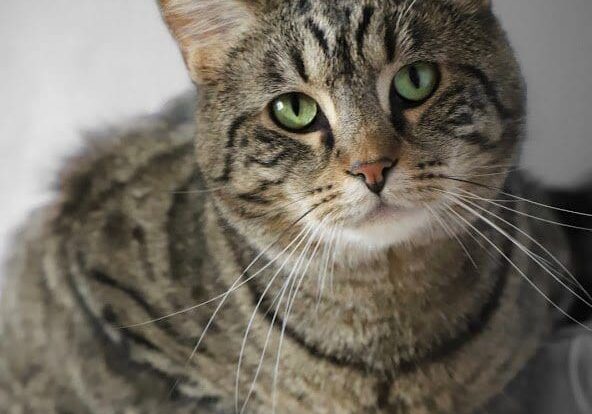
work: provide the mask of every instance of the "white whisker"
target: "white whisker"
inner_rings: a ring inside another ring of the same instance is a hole
[[[479,270],[478,266],[476,262],[470,253],[465,245],[461,240],[457,233],[453,231],[431,207],[426,203],[424,203],[424,207],[429,211],[448,235],[450,237],[456,239],[466,255],[469,259],[477,271]]]
[[[264,299],[265,296],[278,276],[290,260],[292,256],[306,239],[312,230],[308,226],[304,229],[306,232],[301,238],[299,234],[300,239],[288,256],[274,274],[261,295],[251,316],[244,334],[239,355],[235,384],[235,409],[238,414],[240,379],[240,374],[244,352],[245,351],[248,335],[259,308]],[[280,255],[284,253],[285,249]]]
[[[472,170],[481,169],[497,169],[502,168],[506,169],[521,170],[523,169],[523,167],[519,167],[514,164],[495,164],[491,165],[475,166],[471,167]]]
[[[508,262],[523,278],[527,283],[531,286],[551,305],[567,318],[588,331],[592,332],[592,329],[576,319],[564,310],[558,305],[539,287],[525,274],[523,270],[516,265],[495,243],[490,240],[469,221],[453,209],[449,207],[449,210],[479,234],[501,255],[505,258]],[[483,221],[499,232],[508,239],[515,245],[524,251],[523,246],[512,238],[509,234],[488,219],[460,200],[449,197],[447,198],[454,203]]]
[[[583,227],[571,225],[547,219],[540,217],[511,208],[502,204],[489,199],[478,196],[463,189],[457,189],[461,191],[473,195],[467,196],[467,197],[483,201],[501,208],[515,213],[547,224],[556,225],[561,227],[579,230],[583,231],[592,232],[592,228]],[[444,191],[443,189],[438,191]]]
[[[170,193],[174,194],[178,194],[180,195],[187,194],[206,194],[215,192],[231,187],[230,185],[223,185],[225,186],[221,186],[208,189],[191,190],[181,191],[173,191]]]
[[[251,269],[259,259],[265,255],[283,236],[283,234],[266,247],[265,247],[245,269],[239,276],[227,291],[206,301],[188,308],[151,320],[140,323],[119,327],[122,329],[127,329],[145,326],[149,324],[155,323],[193,311],[222,299],[224,301],[228,296],[230,294],[238,290],[255,278],[274,263],[281,255],[290,248],[293,242],[286,247],[276,258],[269,262],[255,273],[244,281],[240,283],[238,283]],[[295,241],[299,238],[305,230],[304,229],[296,236]]]
[[[529,204],[534,205],[545,208],[578,216],[587,217],[592,217],[592,213],[587,213],[561,208],[554,206],[549,205],[512,194],[502,190],[488,186],[484,184],[479,183],[467,181],[457,177],[444,177],[450,179],[455,180],[482,187],[498,190],[500,194],[510,197],[516,200],[522,201]],[[566,225],[563,225],[564,227],[573,228],[581,230],[592,231],[592,229],[575,227]],[[466,191],[466,190],[459,189],[459,190]],[[556,222],[551,224],[557,224]]]
[[[317,301],[316,306],[316,311],[318,315],[320,304],[324,291],[329,265],[331,249],[332,248],[337,227],[335,225],[331,230],[329,241],[325,246],[325,250],[323,260],[323,271],[319,272],[320,278],[320,285],[318,291]]]
[[[329,281],[331,294],[334,296],[335,293],[334,288],[334,281],[335,267],[337,259],[337,249],[340,244],[341,244],[343,233],[343,229],[340,229],[339,233],[333,247],[332,261],[330,274]]]
[[[491,173],[477,174],[470,174],[472,173],[467,174],[467,177],[472,178],[479,178],[484,177],[499,176],[506,175],[517,170],[513,169],[510,169],[502,172]],[[457,178],[457,176],[455,176],[451,178]]]
[[[488,250],[481,240],[474,234],[475,233],[456,217],[452,215],[444,208],[441,212],[445,214],[458,225],[460,229],[469,235],[472,239],[476,243],[480,246],[480,248],[487,252],[490,257],[496,259],[496,256]]]
[[[314,231],[308,238],[310,231],[307,235],[308,239],[297,260],[287,278],[285,285],[285,287],[290,286],[290,292],[292,291],[293,283],[294,276],[301,265],[303,258],[310,247],[315,236]],[[255,376],[248,393],[247,397],[244,402],[240,411],[241,414],[243,413],[246,408],[252,394],[254,390],[255,384],[259,374],[261,366],[259,366],[256,372]],[[289,292],[286,303],[289,303],[290,294]],[[267,342],[264,347],[263,354],[267,347]],[[273,323],[269,329],[272,330],[273,328]],[[271,333],[268,329],[268,335]],[[255,310],[256,313],[258,307]],[[279,310],[279,306],[277,309]],[[246,335],[245,340],[246,342]],[[238,379],[238,372],[237,377]]]
[[[279,369],[279,365],[285,332],[292,309],[293,305],[302,283],[322,241],[320,237],[306,266],[303,270],[300,277],[298,278],[298,282],[296,288],[291,298],[288,294],[288,300],[281,331],[278,347],[275,366],[274,368],[272,394],[272,413],[276,413],[277,399],[277,381]],[[318,227],[317,232],[321,229],[325,221],[331,216],[327,216]]]
[[[571,289],[573,288],[564,285],[563,281],[557,279],[559,276],[549,270],[545,269],[553,278],[577,298],[592,308],[592,297],[588,291],[581,285],[577,279],[561,261],[554,256],[546,247],[523,230],[496,214],[473,202],[465,199],[464,201],[470,205],[494,217],[519,232],[540,248],[570,277],[572,282],[576,285],[575,287],[580,289],[588,298],[587,300],[581,297],[581,295]],[[529,253],[525,252],[528,256],[540,266],[544,267],[542,262],[543,258],[523,246],[522,250],[526,249]],[[449,192],[446,193],[456,197],[465,198],[462,195]],[[547,263],[547,267],[550,267]]]
[[[253,392],[262,368],[268,346],[275,324],[279,311],[282,302],[286,291],[290,284],[291,279],[287,278],[284,282],[282,288],[278,293],[270,306],[271,309],[275,305],[275,309],[266,337],[255,374],[251,383],[247,397],[244,402],[240,412],[244,411]],[[235,410],[238,414],[238,410],[240,370],[238,370],[237,373]]]

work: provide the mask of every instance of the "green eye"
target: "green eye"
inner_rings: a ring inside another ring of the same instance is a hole
[[[285,129],[297,132],[301,131],[313,124],[318,114],[319,110],[318,105],[315,100],[306,95],[299,93],[290,93],[281,96],[272,102],[271,108],[273,117],[278,124]]]
[[[439,79],[439,72],[437,66],[430,63],[420,62],[403,67],[396,75],[394,81],[394,86],[398,95],[403,99],[414,105],[421,103],[429,98],[436,89]]]

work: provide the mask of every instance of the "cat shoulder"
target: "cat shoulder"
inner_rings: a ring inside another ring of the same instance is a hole
[[[126,196],[149,199],[166,199],[191,176],[194,166],[193,142],[195,134],[194,107],[195,98],[191,93],[172,102],[162,112],[155,115],[138,118],[119,126],[87,134],[84,147],[81,151],[66,161],[58,176],[56,188],[57,198],[51,209],[52,215],[66,219],[82,219],[93,211],[99,210],[110,203],[125,203]]]

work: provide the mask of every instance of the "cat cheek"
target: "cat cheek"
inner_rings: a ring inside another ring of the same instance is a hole
[[[327,130],[321,130],[308,133],[300,134],[287,131],[280,128],[277,125],[271,118],[268,110],[263,110],[259,118],[260,124],[266,129],[290,138],[311,148],[316,153],[322,152],[328,143],[333,143],[333,137],[331,131]]]

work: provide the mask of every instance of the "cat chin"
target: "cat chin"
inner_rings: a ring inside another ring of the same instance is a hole
[[[425,238],[426,230],[431,227],[431,217],[428,210],[417,208],[419,209],[395,211],[380,211],[375,213],[361,221],[354,227],[344,227],[340,242],[347,247],[361,248],[370,251],[377,251],[384,250],[397,245],[408,243],[417,243],[419,238]]]

